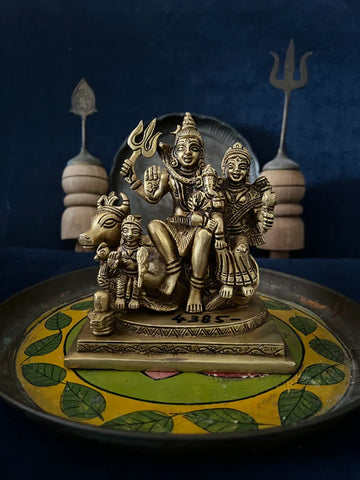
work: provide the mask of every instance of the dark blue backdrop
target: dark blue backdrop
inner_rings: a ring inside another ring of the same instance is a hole
[[[88,118],[90,152],[102,160],[108,172],[117,148],[139,119],[147,119],[170,112],[187,110],[217,117],[235,126],[251,143],[262,165],[276,154],[282,114],[282,92],[269,86],[268,77],[272,64],[269,49],[284,54],[290,38],[294,38],[298,60],[302,53],[312,50],[314,54],[309,60],[309,82],[306,88],[293,94],[289,122],[287,149],[289,156],[299,162],[307,181],[307,193],[303,203],[307,245],[301,255],[319,257],[358,257],[360,231],[358,210],[360,178],[360,115],[359,111],[360,49],[360,10],[358,1],[320,0],[293,2],[282,0],[201,0],[151,0],[83,0],[3,0],[0,6],[1,90],[1,207],[3,214],[1,244],[17,246],[65,248],[60,239],[60,218],[63,210],[61,176],[67,160],[79,152],[79,117],[68,114],[71,92],[81,78],[85,77],[96,93],[99,113]]]

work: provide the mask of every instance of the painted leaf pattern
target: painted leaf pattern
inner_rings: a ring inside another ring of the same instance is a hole
[[[47,320],[45,324],[45,327],[49,330],[60,330],[67,327],[71,322],[72,321],[71,317],[61,312],[58,312]]]
[[[196,424],[198,426],[211,433],[226,433],[238,431],[258,430],[258,423],[249,415],[243,412],[234,409],[226,408],[217,408],[215,409],[207,409],[189,412],[184,414],[185,418]]]
[[[138,411],[123,415],[103,424],[103,427],[124,431],[142,432],[161,433],[168,433],[172,431],[173,425],[173,421],[170,415],[157,411],[146,410],[144,411]]]
[[[77,310],[75,311],[86,310],[91,310],[89,309],[93,308],[93,301],[84,301],[75,304],[71,306],[71,310]]]
[[[61,408],[64,413],[70,417],[81,419],[91,419],[97,417],[103,418],[101,414],[105,409],[106,404],[103,396],[95,390],[89,387],[79,384],[71,382],[67,382],[61,397]]]
[[[264,301],[266,305],[267,308],[271,310],[291,310],[291,308],[282,302],[278,301],[274,299],[268,300],[270,299],[265,299]]]
[[[335,366],[328,364],[314,364],[306,368],[302,374],[298,382],[299,384],[310,385],[331,385],[339,383],[345,378],[344,372]]]
[[[290,322],[292,326],[305,335],[308,335],[316,330],[317,328],[316,322],[311,319],[307,317],[301,316],[294,316],[290,318]]]
[[[147,403],[149,410],[130,411],[126,402],[124,415],[122,403],[106,402],[112,392],[106,389],[102,390],[102,384],[82,376],[81,383],[77,383],[76,374],[64,368],[62,342],[66,337],[72,341],[84,322],[87,311],[93,307],[93,301],[87,297],[48,313],[47,317],[41,317],[41,329],[36,337],[33,333],[22,349],[17,367],[22,373],[21,382],[26,391],[33,391],[44,402],[49,394],[55,396],[56,415],[84,421],[96,419],[96,425],[103,428],[126,432],[154,433],[189,432],[217,434],[249,431],[254,432],[263,427],[293,424],[327,412],[330,407],[327,402],[331,392],[340,392],[339,399],[346,390],[350,378],[350,370],[347,360],[346,348],[332,336],[325,333],[322,325],[316,322],[316,318],[303,313],[294,306],[294,310],[279,300],[271,298],[265,301],[269,309],[277,310],[275,319],[281,334],[286,338],[286,332],[292,332],[292,336],[298,343],[300,352],[296,358],[297,372],[286,380],[286,387],[281,383],[273,388],[281,387],[275,392],[272,388],[271,411],[258,412],[266,404],[261,400],[249,409],[248,403],[231,403],[232,408],[219,408],[221,404],[209,401],[206,408],[187,412],[188,408],[199,408],[196,403],[184,402],[185,408],[175,408],[169,413],[158,411],[156,404]],[[71,330],[69,334],[65,329],[73,322],[78,330]],[[321,333],[317,335],[332,339],[319,338],[315,335],[305,338],[317,330]],[[47,357],[36,360],[30,358],[50,354],[46,363]],[[336,388],[325,388],[325,386],[338,385]],[[280,330],[283,323],[287,329]],[[56,387],[48,390],[41,387]],[[313,364],[315,357],[318,363]]]
[[[295,423],[299,421],[307,419],[317,413],[322,407],[322,403],[319,397],[311,392],[307,391],[304,389],[292,389],[282,392],[278,401],[278,409],[281,423],[284,425]]]
[[[310,347],[317,353],[326,358],[330,360],[334,361],[338,363],[343,363],[345,355],[343,350],[336,344],[330,340],[315,338],[309,342]]]
[[[58,333],[44,338],[43,338],[33,343],[26,348],[24,353],[29,357],[45,355],[53,351],[60,345],[62,338],[61,332]]]
[[[66,375],[66,370],[59,366],[47,363],[33,363],[29,364],[22,365],[22,371],[23,375],[29,383],[35,386],[42,387],[46,387],[53,386],[57,385],[63,381]]]

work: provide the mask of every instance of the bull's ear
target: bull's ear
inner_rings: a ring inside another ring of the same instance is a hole
[[[114,203],[116,203],[119,199],[119,198],[115,192],[116,191],[112,191],[107,198],[108,198],[108,205],[114,205]]]
[[[102,207],[108,204],[108,197],[105,195],[101,195],[97,202],[97,208]]]

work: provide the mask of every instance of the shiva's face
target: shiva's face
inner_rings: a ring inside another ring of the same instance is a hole
[[[238,155],[230,158],[227,163],[226,170],[226,175],[231,181],[235,183],[239,183],[245,180],[249,173],[249,165],[247,161]]]
[[[197,139],[192,137],[185,137],[178,140],[175,146],[175,156],[182,167],[191,168],[195,167],[198,163],[202,152],[202,147]]]
[[[125,242],[126,243],[131,243],[136,242],[141,238],[142,234],[142,233],[138,226],[129,224],[124,224],[121,230],[121,235]]]

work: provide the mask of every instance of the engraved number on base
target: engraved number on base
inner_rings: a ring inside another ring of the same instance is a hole
[[[184,322],[189,323],[217,324],[222,323],[229,321],[241,321],[241,318],[233,318],[228,315],[218,315],[214,316],[206,314],[202,315],[184,315],[180,313],[172,318],[172,320],[179,324]]]

